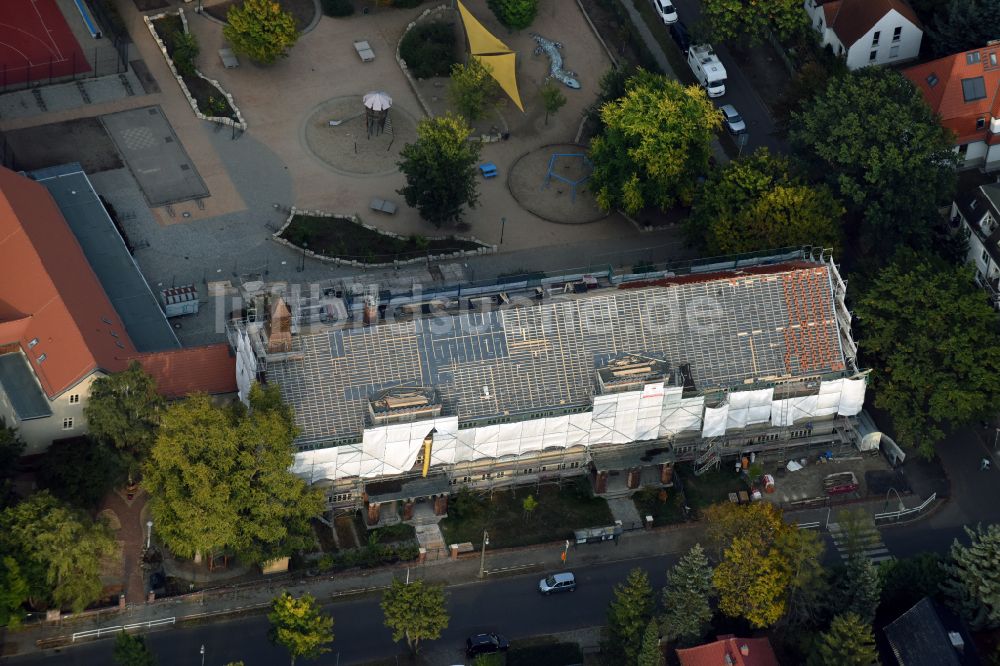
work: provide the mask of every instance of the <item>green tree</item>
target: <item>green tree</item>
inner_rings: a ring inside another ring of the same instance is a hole
[[[462,118],[450,114],[422,120],[418,123],[416,143],[405,145],[401,152],[402,159],[398,164],[408,183],[397,192],[405,197],[407,205],[417,208],[422,218],[440,228],[443,224],[461,222],[464,206],[474,208],[478,201],[475,176],[475,166],[479,156],[480,144],[468,141],[471,130]]]
[[[861,219],[868,242],[881,248],[905,245],[920,247],[929,245],[939,221],[938,207],[949,201],[955,184],[957,159],[952,131],[942,128],[920,93],[910,81],[893,69],[867,67],[832,79],[825,90],[804,108],[792,114],[790,136],[793,149],[810,166],[813,178],[827,183],[853,214]]]
[[[896,617],[910,608],[923,598],[929,596],[934,597],[939,595],[945,578],[941,556],[935,553],[921,553],[911,557],[890,560],[880,563],[880,575],[882,582],[882,590],[880,606],[887,616]]]
[[[296,599],[286,591],[274,598],[268,619],[271,624],[268,637],[273,643],[285,647],[290,654],[292,666],[300,656],[310,660],[330,651],[327,645],[333,641],[333,619],[322,612],[313,596],[306,594]]]
[[[555,114],[566,104],[567,100],[560,87],[551,80],[547,80],[540,88],[540,95],[545,113],[545,123],[547,126],[549,117]]]
[[[825,185],[807,184],[794,172],[787,158],[771,155],[765,147],[748,156],[731,162],[721,169],[713,171],[695,199],[692,214],[688,219],[688,232],[693,242],[703,245],[709,255],[741,253],[790,246],[812,245],[834,248],[839,247],[840,219],[844,211]]]
[[[103,586],[100,580],[101,559],[115,552],[115,542],[107,525],[102,522],[92,522],[86,515],[74,511],[47,492],[41,491],[0,513],[0,551],[14,558],[29,586],[29,598],[41,603],[52,601],[58,609],[67,607],[78,613],[100,598]]]
[[[539,502],[533,495],[529,494],[522,502],[523,517],[527,519],[531,517],[538,506]]]
[[[323,496],[289,471],[294,459],[294,429],[287,409],[273,407],[275,386],[264,389],[256,384],[251,391],[249,411],[218,408],[204,395],[196,395],[170,406],[164,415],[157,439],[145,469],[145,484],[151,495],[150,506],[160,537],[177,556],[199,558],[203,554],[229,549],[248,562],[262,564],[273,558],[288,555],[308,542],[309,518],[323,512]]]
[[[695,544],[677,563],[667,574],[667,583],[662,592],[664,611],[662,622],[664,638],[669,641],[677,640],[682,644],[690,644],[702,638],[712,616],[710,600],[713,593],[712,578],[712,569],[700,544]]]
[[[16,428],[8,427],[4,418],[0,416],[0,508],[4,507],[10,500],[13,492],[11,482],[19,470],[19,461],[25,449],[25,444],[20,438]]]
[[[538,0],[487,0],[487,4],[499,21],[506,27],[513,30],[521,30],[531,25],[537,13]]]
[[[941,586],[949,603],[969,624],[973,630],[978,631],[1000,627],[1000,524],[986,527],[978,526],[974,529],[964,527],[970,543],[964,546],[956,539],[951,548],[948,559],[942,567],[947,577]]]
[[[223,29],[223,34],[237,53],[243,54],[255,61],[264,64],[270,64],[276,61],[278,57],[285,57],[298,38],[298,33],[293,15],[282,9],[280,4],[274,0],[245,0],[231,5],[227,13],[227,24]]]
[[[120,451],[128,468],[129,481],[131,482],[139,465],[147,456],[155,438],[158,424],[164,409],[165,401],[156,391],[155,380],[142,369],[138,362],[133,361],[126,370],[95,380],[91,386],[91,393],[84,411],[90,437]]]
[[[932,24],[927,31],[935,56],[942,57],[982,47],[990,41],[1000,37],[1000,0],[950,0],[944,10],[936,13]]]
[[[743,0],[703,0],[702,13],[715,40],[730,41],[746,38],[753,45],[758,45],[771,33],[786,41],[808,29],[808,17],[803,10],[802,3],[797,0],[769,0],[765,2],[747,2]]]
[[[457,63],[452,65],[448,90],[449,98],[452,104],[460,114],[470,120],[476,120],[482,117],[489,104],[499,94],[500,88],[498,84],[491,74],[489,66],[472,57],[467,64]]]
[[[635,663],[638,658],[645,630],[652,617],[654,606],[653,594],[647,574],[641,568],[633,568],[625,581],[614,588],[614,597],[609,606],[608,614],[609,648],[614,656],[628,663]]]
[[[443,590],[440,586],[427,585],[421,579],[406,584],[395,578],[390,587],[383,595],[381,605],[385,619],[385,624],[392,632],[394,642],[405,638],[409,649],[414,653],[418,651],[421,639],[438,639],[449,622]]]
[[[647,625],[642,637],[641,647],[638,655],[637,662],[638,666],[663,666],[665,661],[660,642],[659,630],[655,619],[651,619]]]
[[[30,589],[27,579],[22,575],[21,568],[16,559],[9,555],[5,555],[0,558],[0,627],[17,628],[25,616],[23,605],[29,599]]]
[[[997,331],[997,316],[973,282],[973,268],[964,266],[954,266],[931,255],[902,252],[891,265],[881,271],[869,289],[861,296],[855,311],[859,321],[865,359],[874,370],[875,405],[891,414],[899,442],[913,447],[926,458],[932,456],[935,444],[943,438],[945,426],[957,427],[975,420],[1000,398],[1000,336]]]
[[[146,644],[143,636],[139,635],[134,636],[122,631],[117,635],[113,649],[113,658],[116,666],[154,666],[156,661]]]
[[[127,464],[117,452],[107,445],[89,438],[75,438],[71,440],[54,442],[46,452],[44,464],[39,466],[37,477],[40,486],[47,489],[58,498],[84,510],[95,510],[107,494],[126,480]]]
[[[683,85],[666,77],[640,70],[626,83],[626,95],[604,105],[601,110],[604,131],[591,141],[590,158],[594,166],[590,184],[603,210],[621,208],[632,215],[648,205],[666,209],[678,202],[690,203],[696,188],[697,178],[707,171],[714,134],[721,124],[721,116],[700,87]]]
[[[853,613],[869,624],[873,621],[881,598],[881,579],[877,568],[870,558],[862,554],[853,554],[847,561],[843,568],[835,578],[834,592],[832,606],[838,614]]]
[[[777,550],[783,554],[786,560],[786,569],[790,577],[782,623],[791,628],[815,626],[826,615],[829,604],[828,590],[830,586],[827,573],[822,564],[825,544],[817,533],[807,530],[783,530],[777,540]]]
[[[599,91],[597,99],[588,109],[586,113],[588,119],[598,129],[603,129],[604,125],[601,116],[601,110],[607,102],[617,100],[625,95],[627,81],[636,74],[636,70],[623,66],[616,66],[608,69],[602,76],[599,82]]]
[[[834,617],[829,630],[820,635],[818,642],[808,660],[808,666],[871,666],[879,662],[871,626],[853,612]]]
[[[171,57],[179,73],[183,76],[191,76],[195,74],[195,61],[200,52],[200,48],[196,38],[193,34],[185,32],[178,32],[173,37],[172,50]]]

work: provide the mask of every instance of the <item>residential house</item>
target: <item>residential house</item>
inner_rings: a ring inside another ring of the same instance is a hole
[[[955,134],[956,149],[961,157],[960,168],[979,168],[988,171],[1000,168],[1000,40],[994,40],[984,47],[960,53],[908,68],[902,72],[921,90],[929,106],[940,118],[941,124]]]
[[[733,635],[722,635],[714,642],[690,648],[677,649],[676,653],[681,666],[779,666],[779,663],[767,638],[738,638]]]
[[[995,307],[1000,307],[1000,183],[991,183],[981,186],[970,192],[961,194],[953,201],[950,218],[968,237],[968,249],[967,260],[976,267],[976,280],[988,293]]]
[[[822,44],[831,47],[835,54],[845,58],[847,66],[852,70],[872,65],[896,64],[914,59],[918,56],[923,33],[920,22],[912,8],[903,0],[805,0],[805,7],[813,27],[820,33]]]
[[[892,653],[885,659],[886,666],[892,666],[893,660],[897,666],[968,666],[981,664],[970,636],[959,618],[930,599],[926,597],[882,630]]]

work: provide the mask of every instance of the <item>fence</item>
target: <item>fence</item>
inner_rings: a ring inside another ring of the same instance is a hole
[[[153,627],[169,625],[174,625],[176,621],[176,617],[171,617],[158,620],[101,628],[73,633],[71,641],[75,643],[78,640],[97,638],[113,633],[134,631],[140,629],[148,629]]]
[[[0,93],[26,89],[77,80],[124,73],[127,69],[127,45],[124,41],[115,39],[104,39],[86,51],[86,62],[90,67],[89,71],[76,71],[84,66],[75,50],[68,60],[57,60],[50,58],[48,62],[25,65],[12,65],[5,63],[0,66]]]
[[[874,520],[877,525],[880,522],[893,522],[919,513],[932,504],[937,498],[936,492],[931,495],[920,505],[916,507],[908,508],[890,512],[876,513],[874,516]]]

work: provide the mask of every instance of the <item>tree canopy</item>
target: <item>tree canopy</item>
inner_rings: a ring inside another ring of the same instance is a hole
[[[159,433],[145,468],[145,484],[151,495],[150,506],[161,539],[178,556],[191,557],[228,549],[246,561],[261,564],[274,558],[290,554],[310,541],[309,519],[323,511],[323,496],[289,471],[294,459],[293,439],[296,433],[290,413],[276,396],[277,388],[255,385],[250,392],[250,410],[217,408],[206,395],[196,395],[170,406],[164,415]]]
[[[154,379],[142,369],[138,362],[133,361],[126,370],[96,379],[91,386],[90,396],[84,410],[90,438],[120,451],[131,476],[148,454],[156,435],[156,430],[165,405],[164,399],[157,393]]]
[[[613,654],[622,659],[622,663],[636,663],[642,647],[643,635],[652,617],[654,606],[653,594],[647,574],[641,568],[635,568],[630,571],[626,580],[615,587],[613,599],[609,606],[608,613],[609,646]]]
[[[86,437],[54,442],[46,452],[43,466],[39,466],[37,474],[39,485],[47,489],[58,498],[84,510],[96,509],[106,494],[125,481],[128,462],[109,446]]]
[[[840,219],[845,210],[824,184],[808,184],[794,173],[787,158],[772,155],[763,147],[750,155],[731,162],[721,169],[713,170],[696,197],[691,215],[688,219],[688,230],[692,240],[702,245],[710,255],[741,253],[792,246],[811,245],[837,249],[840,243]]]
[[[452,65],[448,87],[448,95],[452,104],[459,113],[470,120],[476,120],[481,118],[489,105],[500,92],[500,86],[493,77],[488,65],[483,64],[475,58],[471,58],[467,64],[457,63]]]
[[[547,126],[549,117],[555,114],[566,104],[567,100],[560,87],[552,80],[548,80],[539,88],[539,93],[545,113],[545,123]]]
[[[784,41],[808,28],[808,16],[803,10],[802,3],[798,0],[769,0],[765,2],[747,2],[743,0],[702,0],[702,13],[715,40],[730,41],[746,38],[754,45],[760,44],[770,31],[774,33]]]
[[[237,53],[243,54],[255,61],[264,64],[274,63],[278,58],[287,56],[287,51],[295,44],[299,35],[292,14],[282,9],[280,4],[274,0],[245,0],[241,3],[234,3],[228,10],[223,34]]]
[[[641,647],[637,659],[638,666],[661,666],[665,663],[662,649],[660,645],[660,638],[657,623],[655,619],[651,619],[647,625],[642,637]]]
[[[927,31],[934,53],[938,58],[982,47],[992,40],[1000,38],[1000,0],[950,0],[945,8],[935,13],[933,23],[928,27]]]
[[[331,650],[326,646],[333,641],[333,618],[323,613],[313,596],[306,594],[296,599],[286,591],[274,598],[268,619],[271,624],[268,637],[273,643],[285,647],[290,654],[292,666],[299,657],[312,659]]]
[[[16,429],[7,425],[5,420],[0,416],[0,509],[7,504],[12,494],[11,481],[18,471],[19,460],[25,449],[26,445],[20,438]]]
[[[395,578],[390,587],[383,595],[381,606],[385,619],[385,625],[392,630],[392,637],[395,642],[405,638],[409,649],[413,652],[418,651],[421,640],[438,638],[449,622],[449,616],[446,609],[444,593],[442,587],[426,584],[421,580],[413,581],[407,584]]]
[[[976,632],[1000,626],[1000,524],[986,527],[965,528],[970,543],[965,545],[956,540],[950,549],[949,558],[942,566],[947,577],[942,584],[942,588],[951,605]]]
[[[422,120],[418,124],[416,142],[402,147],[399,168],[406,177],[407,185],[397,191],[405,197],[407,205],[417,208],[422,218],[439,227],[446,223],[456,223],[462,220],[464,206],[474,208],[478,201],[475,167],[479,156],[479,144],[468,141],[471,130],[462,118],[448,114]]]
[[[879,662],[871,626],[856,614],[847,613],[833,618],[829,630],[821,635],[808,661],[808,666],[870,666]]]
[[[113,658],[116,666],[154,666],[156,661],[146,644],[143,635],[132,635],[122,631],[117,634],[113,650]]]
[[[661,622],[665,639],[669,641],[676,640],[683,644],[691,643],[703,637],[707,626],[712,617],[710,599],[714,592],[712,584],[712,569],[700,544],[696,544],[668,571],[666,584],[662,593],[664,612]]]
[[[69,608],[78,613],[100,598],[103,587],[100,578],[102,558],[116,552],[115,542],[108,527],[102,522],[93,522],[84,514],[74,511],[47,492],[41,491],[0,513],[0,551],[15,560],[19,575],[23,576],[28,585],[29,598],[36,603],[53,603],[58,608]],[[12,569],[6,561],[4,567],[9,578]]]
[[[487,4],[499,21],[506,27],[513,30],[521,30],[531,25],[537,13],[538,0],[487,0]]]
[[[863,358],[874,369],[872,374],[876,406],[886,410],[891,417],[901,445],[914,448],[924,456],[931,456],[936,443],[943,438],[945,425],[960,426],[987,412],[1000,399],[1000,335],[997,328],[997,316],[974,283],[971,267],[952,265],[931,255],[904,252],[880,272],[868,290],[860,297],[855,310],[861,332]]]
[[[790,137],[794,149],[810,166],[814,178],[827,183],[853,214],[860,218],[869,244],[877,239],[880,249],[900,244],[926,248],[933,240],[935,227],[940,223],[937,208],[948,201],[955,185],[957,160],[952,132],[941,127],[933,113],[912,83],[896,71],[887,68],[867,67],[832,79],[824,90],[807,105],[791,114]]]
[[[877,568],[869,557],[859,553],[851,556],[835,578],[833,601],[832,605],[838,613],[853,613],[869,624],[874,621],[876,610],[880,602],[882,582]]]
[[[699,177],[708,171],[712,140],[721,123],[721,115],[700,87],[683,85],[664,76],[639,70],[626,82],[624,96],[606,103],[600,111],[604,129],[591,143],[590,158],[594,166],[590,184],[600,206],[606,210],[621,208],[632,215],[648,205],[666,209],[678,202],[690,203]]]

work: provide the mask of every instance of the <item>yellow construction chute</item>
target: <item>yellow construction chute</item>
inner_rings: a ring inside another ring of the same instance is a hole
[[[520,110],[524,111],[517,87],[515,68],[516,54],[505,44],[486,29],[469,11],[459,0],[458,6],[469,43],[471,55],[488,69],[492,76]]]

